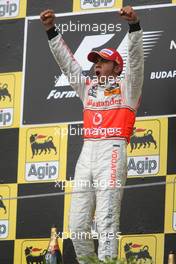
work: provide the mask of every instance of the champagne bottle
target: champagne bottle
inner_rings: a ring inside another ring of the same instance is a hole
[[[57,229],[54,225],[51,229],[51,235],[50,240],[45,258],[46,264],[62,264],[62,257],[59,247],[57,233]]]
[[[176,256],[172,250],[169,254],[168,259],[168,264],[176,264]]]

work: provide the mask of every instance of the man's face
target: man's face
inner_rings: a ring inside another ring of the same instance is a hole
[[[118,70],[118,65],[115,65],[113,61],[110,61],[100,57],[99,55],[97,58],[97,60],[94,65],[94,72],[97,77],[97,78],[100,83],[104,83],[111,79],[111,80],[116,78]]]

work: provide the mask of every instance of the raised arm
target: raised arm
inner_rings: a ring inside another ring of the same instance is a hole
[[[84,76],[82,74],[82,69],[81,67],[75,59],[71,51],[68,47],[66,43],[64,41],[62,37],[55,29],[54,23],[55,19],[55,15],[53,11],[49,9],[44,11],[40,14],[41,21],[44,26],[48,36],[50,49],[55,59],[61,70],[67,77],[70,84],[73,88],[78,94],[81,99],[84,100],[85,89],[86,83]]]
[[[143,32],[140,27],[139,20],[139,19],[136,13],[133,9],[132,7],[128,6],[121,9],[121,17],[128,21],[130,27],[128,35],[128,53],[126,69],[124,82],[123,80],[122,85],[122,93],[124,98],[125,104],[129,105],[133,109],[137,110],[138,106],[139,106],[143,83],[144,73],[144,66],[143,43]]]

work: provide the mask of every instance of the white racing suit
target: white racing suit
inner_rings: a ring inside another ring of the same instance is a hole
[[[101,261],[108,257],[113,258],[117,256],[118,248],[118,241],[119,223],[122,194],[122,189],[117,188],[121,185],[125,185],[127,174],[127,143],[129,142],[135,120],[136,111],[139,105],[143,81],[143,77],[144,63],[143,58],[142,29],[137,30],[128,34],[128,56],[125,77],[120,83],[103,85],[96,84],[93,82],[87,82],[82,75],[82,69],[63,40],[60,34],[54,33],[53,37],[49,37],[49,46],[59,66],[64,74],[69,78],[72,76],[82,77],[77,83],[71,83],[72,88],[77,92],[83,103],[84,109],[84,141],[83,148],[76,166],[75,177],[75,182],[73,191],[87,190],[91,190],[91,192],[75,194],[72,195],[69,223],[70,231],[77,235],[73,242],[77,257],[95,255],[93,239],[83,234],[89,234],[91,230],[92,220],[95,215],[99,239],[98,256]]]

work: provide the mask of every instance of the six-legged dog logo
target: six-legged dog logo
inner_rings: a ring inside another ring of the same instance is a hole
[[[131,241],[130,243],[126,243],[124,247],[124,250],[127,262],[129,263],[130,259],[135,259],[136,261],[140,261],[140,263],[142,263],[141,261],[144,261],[144,263],[147,261],[151,261],[147,263],[152,263],[152,257],[151,257],[149,252],[149,248],[146,244],[145,246],[137,244],[133,244]],[[139,249],[136,253],[134,250],[134,249]]]
[[[36,155],[41,155],[42,153],[47,154],[47,153],[50,154],[51,150],[54,150],[56,156],[57,152],[57,150],[53,142],[53,138],[52,136],[46,137],[48,136],[43,135],[33,134],[31,134],[30,139],[31,148],[32,152],[32,158]],[[42,142],[36,141],[45,138],[47,137],[47,139],[46,139]]]
[[[3,100],[4,101],[7,97],[11,103],[11,95],[8,90],[8,85],[9,84],[5,83],[1,86],[1,83],[0,86],[0,101]]]
[[[4,210],[4,214],[8,213],[7,212],[6,206],[5,205],[2,199],[4,198],[2,197],[4,196],[0,195],[0,209],[3,209]]]
[[[25,250],[24,249],[27,264],[36,264],[34,263],[44,264],[46,263],[45,258],[45,254],[46,256],[47,251],[45,248],[44,250],[37,248],[35,248],[31,246],[30,247],[26,247]],[[36,255],[37,252],[41,252],[39,253]]]
[[[130,140],[130,145],[131,149],[130,153],[131,152],[135,149],[140,149],[141,147],[146,148],[150,148],[151,144],[153,144],[155,149],[157,148],[157,143],[153,136],[153,131],[151,129],[145,130],[147,129],[134,128],[133,131],[133,133]],[[136,133],[139,132],[143,132],[145,131],[147,131],[141,136],[137,136]]]

